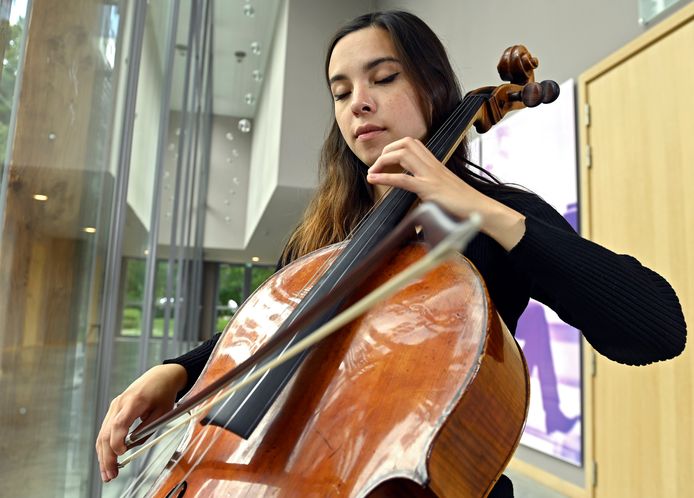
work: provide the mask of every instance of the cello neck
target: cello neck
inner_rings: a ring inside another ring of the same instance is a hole
[[[336,261],[330,266],[288,318],[280,330],[290,324],[316,301],[329,293],[342,282],[341,278],[395,228],[416,200],[416,194],[400,189],[393,189],[362,223]],[[273,370],[255,383],[242,389],[219,410],[204,421],[225,428],[244,438],[248,438],[302,362],[307,353],[305,352]],[[438,159],[445,163],[462,141],[465,133],[469,129],[486,100],[485,95],[467,95],[426,145]],[[343,303],[338,302],[300,332],[291,338],[284,348],[278,349],[277,356],[283,350],[299,341],[332,318]]]

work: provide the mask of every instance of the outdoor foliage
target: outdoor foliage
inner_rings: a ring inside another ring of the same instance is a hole
[[[0,157],[3,161],[6,160],[5,154],[7,149],[7,144],[14,94],[17,73],[20,61],[21,45],[21,39],[25,20],[21,17],[16,25],[10,25],[6,21],[0,25],[0,40],[7,40],[4,49],[4,58],[1,70],[0,79]]]

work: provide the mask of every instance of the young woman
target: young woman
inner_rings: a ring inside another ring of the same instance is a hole
[[[334,103],[335,121],[323,147],[320,168],[320,185],[297,230],[292,235],[282,255],[282,265],[323,246],[345,239],[363,216],[392,186],[414,192],[423,201],[436,202],[451,214],[463,219],[475,210],[484,217],[481,232],[464,252],[483,275],[494,305],[510,330],[514,329],[531,296],[553,308],[562,319],[581,330],[592,345],[605,356],[621,363],[641,365],[674,357],[684,349],[686,330],[683,314],[674,291],[664,279],[629,256],[618,255],[577,235],[562,216],[536,195],[498,183],[468,165],[465,146],[461,146],[445,167],[422,144],[463,98],[444,48],[434,33],[418,18],[406,12],[388,11],[361,16],[342,28],[334,37],[326,58],[326,75]],[[198,377],[217,340],[217,336],[191,352],[148,371],[112,402],[96,444],[104,482],[117,476],[116,457],[125,452],[124,437],[134,419],[152,420],[171,408],[177,396],[188,390]],[[502,477],[490,496],[513,496],[509,480]]]

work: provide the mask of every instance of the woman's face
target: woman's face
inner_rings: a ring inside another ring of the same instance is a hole
[[[394,141],[407,136],[423,140],[427,132],[427,124],[415,91],[399,60],[388,32],[378,27],[369,27],[346,35],[335,45],[329,61],[328,74],[331,91],[333,95],[336,121],[345,141],[356,156],[370,167],[381,154],[384,147]]]

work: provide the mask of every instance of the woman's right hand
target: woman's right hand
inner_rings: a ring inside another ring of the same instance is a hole
[[[146,423],[157,418],[173,408],[177,393],[187,384],[187,373],[183,366],[176,364],[166,364],[153,367],[136,380],[122,393],[113,400],[105,417],[96,442],[96,450],[100,468],[102,480],[107,483],[118,475],[118,468],[117,457],[123,454],[127,449],[125,445],[125,438],[129,429],[137,418],[141,419],[142,423]]]

